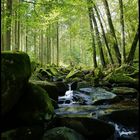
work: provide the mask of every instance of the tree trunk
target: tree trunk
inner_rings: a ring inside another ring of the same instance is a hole
[[[12,9],[12,0],[7,0],[7,7],[6,12],[7,10],[7,15],[6,28],[6,44],[5,48],[6,50],[10,50],[11,48],[11,23]]]
[[[36,39],[36,33],[34,33],[34,54],[35,58],[37,54],[37,50]]]
[[[94,32],[92,20],[92,13],[91,9],[88,8],[89,12],[88,10],[89,14],[88,12],[89,16],[89,21],[90,19],[89,23],[90,21],[90,27],[92,40],[92,44],[93,54],[93,65],[95,69],[97,66],[96,53],[96,47],[95,43]]]
[[[99,49],[100,54],[100,58],[102,66],[105,67],[106,65],[103,52],[102,45],[100,38],[98,27],[97,22],[95,18],[94,12],[92,7],[91,9],[92,13],[92,18],[94,25],[96,36]]]
[[[108,53],[112,64],[114,64],[113,58],[109,47],[107,39],[105,33],[103,25],[101,20],[100,17],[98,10],[94,2],[94,5],[93,5],[96,12],[97,16],[98,19],[102,30],[103,36],[103,38],[105,42]]]
[[[139,38],[139,26],[138,24],[138,29],[137,30],[133,41],[132,44],[128,57],[126,62],[130,64],[134,63],[133,62],[135,52]]]
[[[25,48],[24,49],[27,54],[28,52],[28,27],[26,25],[25,34]]]
[[[124,27],[124,23],[123,10],[123,1],[121,0],[119,0],[120,12],[120,17],[121,31],[121,41],[122,39],[121,43],[122,55],[122,63],[125,63],[126,59],[125,50],[125,36]]]
[[[57,32],[56,30],[57,34],[57,66],[59,66],[59,25],[57,20]]]
[[[110,27],[110,31],[115,41],[113,46],[114,48],[114,49],[118,63],[121,64],[121,55],[119,49],[117,40],[116,36],[115,31],[111,17],[110,11],[107,0],[103,0],[103,2],[105,9],[108,21],[109,27]]]
[[[49,25],[47,33],[47,64],[51,64],[51,44],[50,31],[50,25]]]
[[[5,11],[4,1],[2,1],[1,4],[1,12],[2,16],[1,27],[1,51],[4,51],[5,45],[5,27],[4,23]]]

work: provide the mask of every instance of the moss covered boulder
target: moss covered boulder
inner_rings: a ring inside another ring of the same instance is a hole
[[[138,88],[138,82],[139,84],[138,79],[135,79],[123,73],[113,73],[115,72],[111,73],[104,78],[103,80],[110,82],[108,83],[114,84],[114,83],[118,85],[119,86],[128,86],[136,88]]]
[[[136,88],[138,88],[139,81],[137,75],[136,78],[133,74],[137,71],[134,67],[127,65],[124,65],[120,66],[121,67],[115,69],[109,74],[104,78],[103,77],[103,81],[107,81],[112,84],[114,84],[114,83],[118,85],[119,86],[128,86]]]
[[[123,96],[128,97],[126,96],[131,97],[137,97],[138,95],[138,91],[136,89],[128,87],[114,87],[111,92],[115,93],[116,95]]]
[[[29,78],[31,74],[31,68],[29,56],[25,53],[21,52],[2,52],[1,55],[1,81],[2,85],[1,88],[2,106],[2,115],[5,115],[16,103],[19,99],[22,93],[23,92],[21,92],[27,83]]]
[[[56,101],[58,101],[58,95],[59,95],[57,87],[54,83],[46,81],[32,80],[30,80],[30,82],[39,86],[46,90],[47,94],[48,92],[49,97]]]
[[[91,118],[75,117],[57,117],[56,119],[56,123],[54,123],[58,126],[65,126],[75,130],[76,131],[81,134],[86,138],[89,140],[93,140],[95,139],[102,140],[106,140],[111,138],[114,134],[115,128],[111,125],[103,121],[96,119]]]
[[[51,129],[45,132],[43,139],[44,140],[85,140],[85,138],[80,134],[74,130],[70,128],[64,127],[57,127],[52,129]]]
[[[17,105],[16,110],[17,110],[16,114],[18,119],[19,119],[24,122],[28,124],[32,124],[38,122],[40,122],[46,120],[50,120],[52,117],[54,113],[54,109],[51,101],[46,91],[42,88],[34,84],[31,83],[30,82],[26,88],[25,92],[21,99]]]
[[[4,140],[42,140],[43,132],[44,132],[44,128],[38,125],[34,125],[32,126],[28,126],[18,127],[14,129],[9,130],[2,133],[1,134],[1,139]]]

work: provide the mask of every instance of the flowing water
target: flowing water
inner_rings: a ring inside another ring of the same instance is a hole
[[[71,90],[71,87],[72,83],[68,84],[69,88],[68,92],[67,90],[64,96],[60,96],[58,99],[58,103],[59,109],[56,109],[55,111],[57,115],[65,116],[69,116],[69,117],[73,116],[78,117],[76,116],[85,117],[94,118],[98,119],[98,117],[104,114],[106,109],[107,109],[111,106],[109,105],[96,105],[98,106],[92,105],[93,101],[93,99],[91,99],[90,93],[95,91],[95,88],[88,88],[80,89],[79,91],[75,91]],[[115,122],[109,121],[107,122],[113,125],[114,125],[115,129],[115,140],[125,139],[138,140],[138,130],[136,130],[133,128],[129,128],[121,124]],[[127,115],[126,118],[127,120]],[[102,93],[102,90],[101,91]]]

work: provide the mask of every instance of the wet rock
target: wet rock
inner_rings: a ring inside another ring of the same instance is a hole
[[[61,108],[56,109],[55,112],[56,114],[60,116],[71,117],[78,117],[95,118],[99,118],[105,115],[111,114],[112,112],[117,111],[123,110],[136,109],[138,108],[138,103],[134,101],[130,100],[128,101],[124,101],[124,100],[122,101],[114,104],[108,105],[78,105],[64,106]]]
[[[79,88],[83,88],[90,87],[91,86],[90,82],[84,81],[80,82],[78,82],[77,85],[77,90],[81,89]]]
[[[44,132],[44,128],[38,125],[35,125],[31,126],[27,126],[21,127],[7,131],[6,131],[2,133],[1,132],[1,136],[2,140],[42,140],[42,137]]]
[[[41,87],[45,90],[46,90],[47,94],[48,92],[49,97],[56,101],[58,101],[58,95],[59,95],[57,86],[52,82],[44,81],[30,80],[30,82],[35,84]]]
[[[123,99],[118,96],[113,97],[115,98],[106,99],[102,99],[97,101],[92,104],[95,105],[108,105],[117,103],[121,101]]]
[[[138,129],[139,125],[138,126],[139,120],[139,113],[138,109],[133,109],[127,108],[129,109],[123,109],[114,111],[107,115],[104,115],[100,117],[100,119],[107,120],[109,120],[113,122],[121,124],[128,127],[132,127],[136,129]]]
[[[57,82],[52,82],[56,85],[58,92],[59,97],[60,96],[64,96],[66,91],[68,90],[68,86],[67,83],[59,81],[55,81]]]
[[[70,128],[64,127],[58,127],[51,129],[45,132],[44,137],[43,135],[43,140],[85,140],[85,138],[80,134],[74,130]]]
[[[22,91],[26,85],[31,74],[31,68],[29,56],[25,53],[21,52],[2,52],[1,55],[1,81],[2,85],[1,89],[2,105],[1,103],[2,107],[1,105],[2,111],[2,115],[4,115],[9,111],[12,109],[12,108],[17,102],[23,93]]]
[[[85,93],[86,94],[87,94],[91,97],[93,105],[94,103],[95,105],[98,101],[98,105],[99,103],[103,104],[105,102],[110,102],[108,101],[112,102],[110,101],[116,101],[116,95],[115,94],[104,89],[99,87],[94,87],[90,88],[81,88],[80,91]]]
[[[84,137],[88,139],[88,140],[97,139],[103,140],[110,139],[112,138],[114,134],[114,130],[115,130],[113,126],[103,121],[101,121],[97,119],[88,118],[74,117],[57,117],[54,123],[55,125],[56,123],[57,127],[59,126],[63,126],[68,127],[72,129],[73,129],[79,133],[81,133]]]
[[[137,97],[138,93],[138,91],[136,89],[128,87],[114,87],[111,92],[116,93],[114,94],[120,95],[124,97],[125,96],[133,97]]]

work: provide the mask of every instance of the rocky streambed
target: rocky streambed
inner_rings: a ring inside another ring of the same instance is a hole
[[[132,93],[128,95],[128,94],[126,94],[125,99],[120,97],[122,95],[119,95],[119,96],[114,93],[107,91],[104,89],[100,87],[89,87],[85,88],[79,88],[81,89],[75,91],[71,90],[67,91],[65,96],[61,96],[58,98],[58,102],[59,108],[55,109],[55,113],[60,117],[65,118],[73,118],[71,119],[79,118],[79,120],[82,118],[87,118],[91,119],[98,121],[94,124],[93,122],[93,125],[95,125],[93,129],[98,128],[95,133],[99,135],[95,138],[98,139],[105,139],[105,135],[104,138],[100,138],[100,135],[102,135],[102,130],[105,131],[102,127],[100,129],[100,124],[96,123],[100,120],[103,124],[102,124],[104,127],[104,122],[109,125],[110,124],[114,127],[114,131],[112,132],[114,140],[121,139],[138,139],[138,107],[135,98],[131,98],[135,91]],[[126,89],[124,92],[128,92]],[[124,89],[124,87],[121,88]],[[131,89],[130,88],[129,93]]]
[[[97,69],[93,71],[92,70],[68,69],[57,68],[48,66],[46,70],[42,68],[38,69],[34,74],[32,71],[33,67],[31,67],[30,60],[26,53],[18,52],[4,52],[2,55],[2,65],[1,78],[2,88],[1,92],[2,102],[1,129],[1,136],[2,140],[75,140],[121,140],[125,139],[134,140],[139,140],[138,133],[139,124],[138,126],[139,117],[138,98],[139,98],[137,72],[134,68],[126,66],[120,67],[106,74]],[[120,75],[122,79],[119,79]]]

